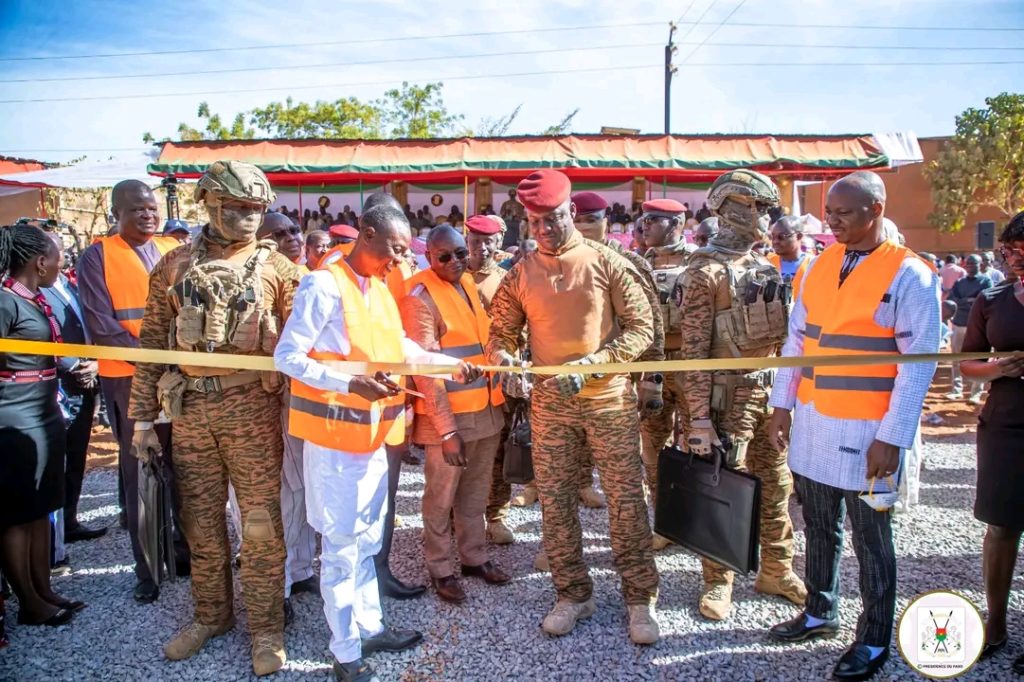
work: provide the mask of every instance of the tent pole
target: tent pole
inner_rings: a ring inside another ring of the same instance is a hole
[[[300,216],[299,220],[302,221],[304,213],[303,212],[301,182],[297,182],[298,200],[298,211]],[[305,230],[305,225],[300,226]]]
[[[827,182],[824,178],[821,183],[820,190],[820,217],[823,227],[825,223],[825,214],[826,192],[826,182]]]
[[[464,202],[463,213],[464,217],[468,217],[468,174],[464,178]],[[464,220],[463,232],[465,235],[466,229]]]
[[[667,198],[667,180],[666,176],[663,176],[663,181],[662,183],[663,187],[662,198]]]
[[[360,177],[359,184],[360,207],[360,213],[362,213],[363,203],[364,202],[363,195],[363,183]]]

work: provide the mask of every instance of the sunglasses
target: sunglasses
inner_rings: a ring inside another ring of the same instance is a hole
[[[458,249],[452,253],[444,253],[437,256],[437,259],[440,263],[445,264],[449,263],[454,258],[460,260],[464,260],[468,257],[469,253],[467,249]]]

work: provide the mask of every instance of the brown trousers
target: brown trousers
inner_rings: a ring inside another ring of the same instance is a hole
[[[468,465],[464,468],[447,464],[442,455],[441,445],[426,445],[425,477],[426,481],[422,504],[424,554],[429,574],[436,579],[454,575],[454,560],[451,549],[452,518],[461,565],[478,566],[488,561],[485,517],[494,458],[500,439],[499,433],[485,438],[464,443]]]

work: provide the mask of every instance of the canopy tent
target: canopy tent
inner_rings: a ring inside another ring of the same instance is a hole
[[[195,178],[216,160],[235,159],[250,162],[262,168],[275,186],[311,186],[360,182],[370,185],[393,181],[447,183],[463,183],[482,178],[514,182],[536,168],[560,168],[575,181],[620,183],[640,177],[655,182],[709,182],[726,170],[741,167],[755,168],[769,174],[818,179],[839,177],[859,169],[883,170],[911,161],[917,138],[911,133],[885,137],[885,145],[875,135],[636,135],[632,136],[596,135],[539,136],[413,140],[271,140],[164,142],[158,159],[148,167],[151,174]],[[893,140],[911,141],[906,144],[894,144]]]
[[[72,165],[26,172],[0,174],[0,185],[34,188],[58,188],[91,189],[108,188],[123,180],[132,179],[141,181],[151,187],[159,186],[161,180],[148,173],[147,166],[156,160],[159,150],[155,148],[149,148],[130,155],[100,160],[87,159]]]

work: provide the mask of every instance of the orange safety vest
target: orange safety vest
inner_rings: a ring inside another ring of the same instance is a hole
[[[398,267],[393,269],[386,277],[385,282],[395,301],[400,301],[406,294],[408,290],[406,283],[413,275],[410,266],[403,260]],[[320,260],[320,268],[324,268],[331,262],[337,262],[351,254],[356,242],[339,244],[328,250]]]
[[[149,290],[149,273],[140,257],[119,234],[108,237],[102,237],[97,240],[102,245],[105,285],[112,304],[114,315],[121,326],[135,337],[139,338]],[[112,378],[133,376],[135,369],[133,364],[117,360],[98,360],[99,376]],[[179,241],[171,237],[156,236],[151,239],[162,256],[181,245]]]
[[[484,348],[488,341],[490,320],[483,308],[475,283],[470,273],[464,273],[460,282],[467,296],[474,302],[472,306],[461,296],[453,285],[440,279],[431,269],[419,272],[406,283],[410,291],[418,284],[424,285],[438,309],[447,329],[440,341],[441,353],[475,364],[485,364]],[[497,375],[481,377],[471,384],[462,384],[444,379],[444,385],[454,414],[478,412],[489,405],[496,406],[504,404],[504,398]],[[427,414],[426,405],[422,399],[417,398],[414,402],[415,414]]]
[[[803,299],[807,314],[804,335],[804,356],[857,355],[873,355],[898,352],[894,328],[883,327],[874,322],[874,314],[905,259],[916,255],[907,248],[891,242],[884,242],[850,273],[843,286],[839,287],[839,275],[846,250],[843,244],[834,244],[816,258],[814,267],[807,277],[807,293]],[[817,412],[835,418],[865,420],[880,420],[888,410],[897,372],[897,365],[879,365],[803,368],[797,396],[802,404],[813,402]]]
[[[792,300],[795,301],[799,298],[800,291],[805,273],[812,259],[810,255],[804,254],[804,258],[801,261],[793,278],[791,283],[792,291]],[[781,257],[775,253],[767,254],[767,260],[781,273]]]
[[[330,449],[369,454],[377,450],[384,443],[396,446],[405,439],[405,393],[371,402],[355,394],[344,394],[318,389],[292,379],[289,415],[289,434]],[[405,358],[401,343],[404,334],[397,305],[381,281],[371,276],[367,282],[368,291],[365,296],[352,269],[343,260],[324,267],[332,274],[340,292],[346,332],[351,346],[349,354],[312,350],[307,354],[311,359],[366,362],[403,363]],[[392,376],[396,382],[401,382],[401,377]]]

